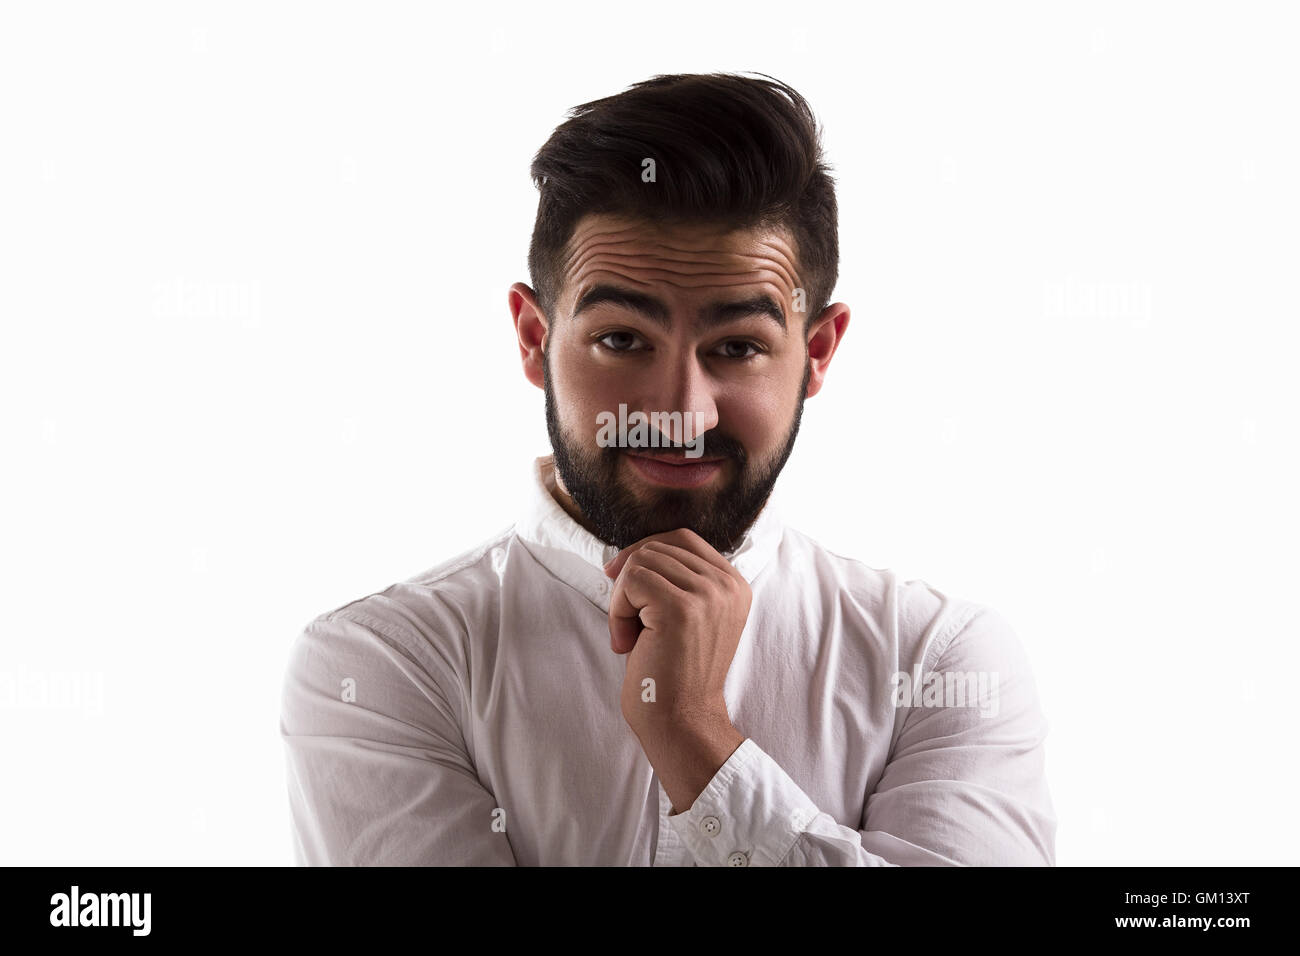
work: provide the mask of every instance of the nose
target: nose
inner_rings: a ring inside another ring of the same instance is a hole
[[[642,410],[648,412],[681,412],[685,435],[665,435],[673,441],[691,440],[718,425],[718,412],[714,390],[716,386],[703,366],[699,356],[689,350],[656,368],[647,393],[643,397],[646,403]]]

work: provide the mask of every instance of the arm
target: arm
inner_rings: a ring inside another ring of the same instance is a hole
[[[288,789],[293,828],[295,861],[300,865],[515,865],[515,859],[505,833],[492,831],[495,798],[481,785],[466,751],[457,708],[434,677],[438,672],[427,650],[422,656],[381,622],[367,618],[365,624],[344,616],[328,615],[313,621],[293,643],[283,685],[280,732],[286,748]]]
[[[918,706],[907,709],[895,748],[857,828],[843,825],[817,809],[798,785],[751,739],[746,739],[726,761],[687,812],[669,816],[669,822],[701,865],[854,866],[933,865],[1055,865],[1055,819],[1044,774],[1044,740],[1047,728],[1024,649],[1007,622],[993,610],[984,607],[939,651],[934,673],[986,673],[991,694],[973,706]],[[882,692],[894,693],[882,676]]]

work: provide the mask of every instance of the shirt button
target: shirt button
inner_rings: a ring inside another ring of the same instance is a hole
[[[739,850],[730,854],[727,860],[727,865],[734,867],[743,867],[748,865],[748,859],[746,855]]]
[[[721,828],[720,821],[715,816],[707,816],[701,820],[700,827],[704,833],[710,836],[714,836],[718,834]]]
[[[602,595],[608,593],[610,586],[609,582],[606,580],[600,580],[597,585],[597,592]]]

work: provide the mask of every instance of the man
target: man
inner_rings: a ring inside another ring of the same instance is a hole
[[[780,521],[771,491],[794,445],[804,399],[818,394],[849,321],[848,306],[829,302],[838,268],[836,205],[813,115],[799,93],[771,79],[717,74],[659,77],[576,109],[536,155],[531,172],[542,196],[528,261],[535,288],[517,282],[507,295],[526,378],[544,391],[552,455],[537,460],[520,520],[471,552],[314,619],[292,646],[281,711],[298,862],[310,864],[899,865],[1053,865],[1056,822],[1044,775],[1045,722],[1019,639],[996,611],[831,553]]]

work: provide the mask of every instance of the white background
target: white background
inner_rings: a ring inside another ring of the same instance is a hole
[[[277,706],[288,645],[311,617],[436,565],[512,523],[531,458],[548,451],[541,393],[523,379],[506,304],[508,285],[523,279],[536,202],[527,165],[569,108],[662,72],[761,71],[793,84],[817,110],[840,191],[841,279],[834,298],[852,306],[851,325],[779,485],[788,519],[833,550],[998,608],[1028,646],[1049,720],[1048,763],[1061,864],[1277,864],[1294,862],[1296,616],[1298,246],[1297,29],[1286,4],[792,4],[5,4],[0,15],[0,417],[3,423],[0,864],[288,864],[292,854]]]

